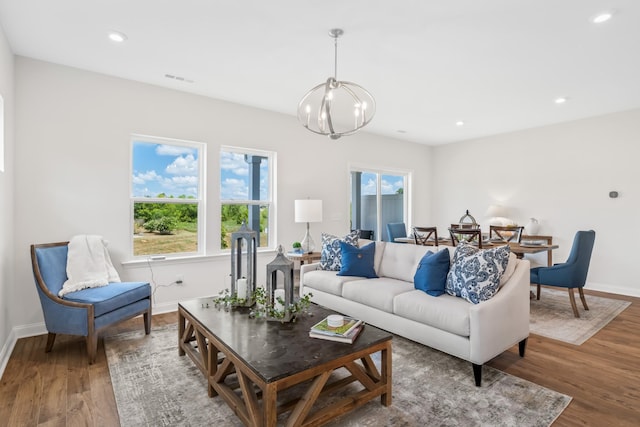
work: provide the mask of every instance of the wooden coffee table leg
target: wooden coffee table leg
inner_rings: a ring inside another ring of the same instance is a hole
[[[275,427],[277,424],[277,383],[267,383],[264,390],[263,399],[264,425],[268,427]]]
[[[381,352],[381,372],[382,380],[385,385],[385,392],[381,396],[381,404],[385,406],[390,406],[392,403],[392,356],[391,341],[388,341],[386,346]]]
[[[183,348],[182,338],[184,333],[186,320],[183,314],[181,309],[179,309],[178,312],[179,317],[178,321],[178,325],[179,329],[178,336],[179,343],[178,344],[179,356],[184,356],[185,352]]]

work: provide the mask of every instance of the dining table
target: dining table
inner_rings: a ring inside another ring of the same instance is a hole
[[[523,235],[520,242],[509,242],[494,240],[483,241],[482,248],[486,249],[508,244],[511,250],[519,259],[523,258],[525,254],[535,254],[547,252],[547,266],[553,265],[552,255],[552,251],[560,247],[556,244],[552,244],[552,236]],[[414,237],[403,237],[395,238],[393,242],[400,243],[404,243],[415,244]],[[437,245],[453,246],[451,240],[446,238],[440,238]],[[427,242],[427,246],[435,246],[435,239]]]

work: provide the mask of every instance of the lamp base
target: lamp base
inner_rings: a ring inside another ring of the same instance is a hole
[[[306,233],[302,241],[301,242],[302,249],[304,253],[312,253],[315,249],[315,243],[311,236],[309,232],[309,226],[307,222],[307,228]]]

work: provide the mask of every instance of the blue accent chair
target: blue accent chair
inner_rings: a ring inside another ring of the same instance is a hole
[[[576,304],[574,292],[574,288],[578,288],[579,293],[584,309],[589,310],[584,296],[583,289],[586,282],[587,275],[595,239],[595,231],[590,230],[588,231],[578,231],[575,236],[569,257],[565,263],[556,264],[549,267],[542,267],[532,268],[530,272],[530,282],[537,284],[537,299],[540,300],[541,285],[561,287],[567,288],[573,312],[575,317],[580,317]]]
[[[145,333],[149,335],[151,326],[151,285],[145,282],[131,282],[111,283],[107,286],[85,289],[58,297],[58,293],[67,279],[66,271],[68,247],[68,242],[31,245],[31,254],[32,266],[37,289],[43,311],[48,337],[45,351],[50,353],[57,334],[79,335],[86,337],[87,351],[90,365],[95,362],[98,342],[98,333],[107,327],[142,314],[144,318]]]
[[[394,242],[395,238],[402,237],[407,237],[406,226],[404,222],[400,222],[396,223],[387,223],[387,230],[389,242]]]

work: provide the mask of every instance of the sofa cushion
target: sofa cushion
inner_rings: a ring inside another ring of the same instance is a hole
[[[451,295],[461,297],[475,304],[489,299],[495,295],[500,284],[500,279],[507,266],[510,250],[508,245],[501,246],[490,249],[479,249],[463,242],[456,247],[453,262],[447,277],[445,292]]]
[[[340,241],[343,241],[352,245],[357,246],[358,244],[358,231],[354,229],[354,231],[342,238],[342,239],[336,236],[325,233],[321,234],[322,247],[320,265],[321,269],[332,271],[339,271],[341,267],[341,258]]]
[[[385,246],[387,242],[380,241],[376,241],[375,244],[374,267],[374,269],[379,276],[380,265],[384,251]],[[359,238],[358,245],[362,247],[374,241],[371,240]]]
[[[517,262],[517,255],[512,252],[510,252],[506,269],[505,270],[500,279],[500,287],[502,287],[510,278],[513,274],[515,270]]]
[[[425,292],[429,295],[437,297],[445,293],[445,287],[448,273],[450,266],[450,258],[448,249],[438,251],[434,254],[433,252],[429,251],[424,255],[420,262],[414,277],[414,287]]]
[[[378,277],[374,269],[375,241],[363,247],[356,247],[342,241],[340,241],[341,255],[341,268],[338,274],[340,276],[358,276],[368,278],[376,278]]]
[[[88,303],[94,305],[94,316],[98,317],[104,314],[142,299],[150,298],[151,294],[151,288],[149,283],[145,282],[115,282],[103,287],[89,288],[74,292],[69,293],[64,295],[63,299],[69,301],[81,303]]]
[[[414,290],[413,283],[384,277],[374,279],[367,279],[345,282],[342,289],[342,296],[347,299],[356,302],[375,308],[391,313],[393,312],[393,300],[396,295],[406,292]]]
[[[378,276],[391,278],[401,280],[408,282],[412,282],[419,263],[421,259],[430,247],[410,244],[392,243],[388,242],[385,246],[384,251],[378,272]]]
[[[438,298],[434,298],[419,290],[415,290],[397,295],[394,299],[394,314],[409,319],[458,335],[466,337],[470,336],[470,310],[471,304],[464,299],[445,294]]]
[[[337,276],[335,271],[313,270],[314,271],[309,271],[304,274],[304,286],[305,286],[338,296],[342,296],[343,284],[347,282],[358,280],[366,281],[368,279],[356,276]]]

